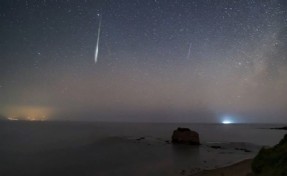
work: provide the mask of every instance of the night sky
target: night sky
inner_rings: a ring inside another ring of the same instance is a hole
[[[107,121],[195,122],[219,122],[227,118],[235,122],[287,122],[287,1],[281,0],[132,0],[0,0],[0,114],[8,118],[23,118],[29,120],[84,120]],[[99,40],[98,60],[95,64],[95,53],[98,36]],[[101,29],[99,36],[97,31]]]

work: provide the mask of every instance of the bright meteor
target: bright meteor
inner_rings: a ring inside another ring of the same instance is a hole
[[[97,37],[97,41],[95,51],[95,63],[97,63],[98,59],[99,45],[100,35],[101,29],[101,25],[102,15],[101,17],[99,13],[98,16],[100,17],[98,29]]]

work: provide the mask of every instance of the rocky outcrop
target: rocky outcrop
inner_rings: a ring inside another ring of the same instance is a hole
[[[200,145],[199,135],[198,133],[187,128],[179,128],[173,132],[172,139],[172,143],[175,144],[185,144],[196,145]]]
[[[287,126],[282,127],[272,128],[269,129],[280,130],[287,130]]]
[[[252,165],[252,169],[255,174],[259,176],[280,176],[287,175],[287,133],[282,140],[281,139],[280,143],[271,148],[265,149],[267,148],[262,148],[254,159]]]

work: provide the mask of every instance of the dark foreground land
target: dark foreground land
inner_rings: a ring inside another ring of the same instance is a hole
[[[287,133],[282,140],[276,145],[274,147],[268,148],[262,148],[254,159],[245,160],[236,164],[226,167],[207,171],[203,171],[195,175],[196,176],[249,176],[253,175],[260,176],[287,176]]]

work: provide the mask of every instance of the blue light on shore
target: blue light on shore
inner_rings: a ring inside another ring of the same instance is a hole
[[[224,124],[229,124],[236,123],[234,121],[234,117],[226,115],[227,116],[223,116],[221,120],[221,123]]]
[[[228,120],[224,120],[223,119],[222,124],[229,124],[234,123],[232,121]]]

